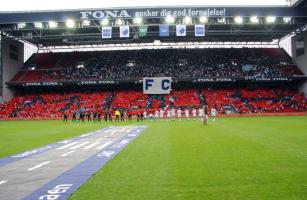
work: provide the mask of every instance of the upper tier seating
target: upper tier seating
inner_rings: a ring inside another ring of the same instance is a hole
[[[45,53],[34,54],[25,64],[25,69],[18,73],[10,82],[60,81],[69,80],[99,80],[122,79],[128,80],[135,79],[139,79],[145,76],[169,76],[180,79],[191,78],[245,78],[249,79],[256,78],[279,78],[290,77],[303,74],[282,49],[164,49],[160,50],[143,50],[87,52]]]

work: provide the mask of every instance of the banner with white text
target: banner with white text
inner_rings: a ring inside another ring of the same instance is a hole
[[[171,86],[172,78],[170,77],[144,77],[143,80],[143,93],[146,94],[169,94],[171,90]]]

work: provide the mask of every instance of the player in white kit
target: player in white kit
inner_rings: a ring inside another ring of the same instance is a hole
[[[200,120],[203,120],[204,113],[204,109],[200,107],[198,111],[198,116]]]
[[[171,119],[171,110],[168,109],[167,112],[167,117],[170,122]]]
[[[190,112],[187,108],[185,111],[185,116],[188,121],[190,118]]]
[[[160,113],[159,111],[160,117],[159,115],[160,119],[162,119],[164,118],[164,113],[163,109],[160,109]]]
[[[195,108],[193,108],[192,112],[192,116],[194,120],[195,120],[197,116],[197,112]]]
[[[175,108],[172,108],[171,111],[171,117],[173,121],[175,118]]]
[[[146,110],[144,110],[143,115],[144,120],[148,119],[147,118],[147,114]]]
[[[214,108],[211,109],[211,115],[214,122],[215,120],[215,119],[217,115],[218,111],[217,113],[217,110]]]
[[[179,108],[177,111],[177,116],[179,120],[180,121],[181,121],[182,115],[182,110]]]
[[[159,111],[157,110],[155,110],[155,116],[154,114],[155,120],[158,120],[159,116]]]

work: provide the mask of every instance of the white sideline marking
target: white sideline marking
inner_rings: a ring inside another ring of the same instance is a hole
[[[41,167],[51,162],[52,161],[46,161],[33,167],[28,169],[28,171],[31,171]]]
[[[109,134],[112,135],[116,133],[120,131],[118,130],[114,130]]]
[[[120,132],[124,132],[128,129],[125,127],[124,127],[120,129]]]
[[[106,147],[112,143],[112,141],[109,141],[105,143],[99,147],[97,147],[97,150],[100,150]]]
[[[8,181],[6,180],[1,180],[0,182],[0,186],[2,184],[4,184]]]
[[[112,127],[111,129],[105,130],[104,133],[108,133],[112,131],[113,131]]]
[[[84,146],[90,142],[85,142],[83,143],[82,143],[78,145],[74,146],[70,148],[71,150],[79,148],[83,146]]]
[[[58,143],[63,144],[67,144],[71,141],[69,140],[63,140],[65,141],[61,141]]]
[[[100,142],[96,142],[94,143],[89,145],[83,148],[85,150],[89,149],[99,144],[100,144]]]
[[[73,142],[71,143],[70,143],[66,145],[62,146],[56,149],[61,150],[67,148],[74,145],[78,143],[79,142]]]
[[[105,138],[99,138],[95,140],[98,141],[96,142],[103,140]]]
[[[61,156],[61,157],[65,157],[70,154],[76,152],[74,151],[70,151],[62,155]]]

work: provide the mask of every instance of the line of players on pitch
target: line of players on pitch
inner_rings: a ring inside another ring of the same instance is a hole
[[[183,112],[179,107],[177,110],[173,108],[171,109],[166,110],[166,111],[162,109],[153,111],[147,113],[146,109],[144,112],[137,115],[137,119],[140,120],[146,119],[154,121],[155,120],[167,118],[170,121],[177,119],[178,119],[180,122],[182,118],[184,118],[188,120],[193,119],[208,120],[209,113],[208,112],[208,108],[209,107],[205,106],[204,107],[197,110],[194,108],[192,110],[186,109]],[[217,117],[218,111],[214,108],[212,108],[210,114],[213,120]]]
[[[125,119],[132,120],[135,115],[137,121],[141,121],[146,120],[155,121],[161,119],[168,119],[169,121],[173,121],[177,119],[181,121],[182,117],[188,120],[193,119],[199,119],[204,121],[204,124],[207,124],[209,115],[209,111],[207,105],[197,110],[194,107],[192,110],[188,109],[182,110],[180,108],[176,109],[174,108],[163,110],[165,109],[138,110],[126,111],[121,111],[117,109],[113,111],[109,110],[104,112],[103,114],[99,112],[86,112],[82,113],[75,112],[72,116],[72,122],[80,121],[84,122],[85,121],[101,122],[103,119],[105,122],[114,120],[116,122],[125,121]],[[210,114],[214,122],[218,113],[216,109],[212,108]],[[68,118],[68,114],[64,113],[64,122],[67,122]]]

